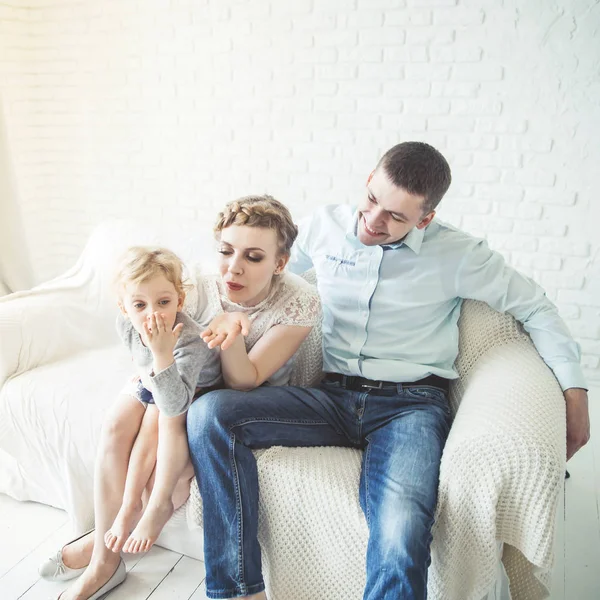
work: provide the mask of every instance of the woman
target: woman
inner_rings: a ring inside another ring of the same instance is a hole
[[[228,204],[219,216],[215,227],[219,256],[219,275],[199,277],[196,286],[198,297],[196,306],[187,309],[198,322],[205,323],[211,318],[202,338],[212,347],[221,346],[221,363],[225,385],[238,389],[250,389],[263,384],[280,385],[288,383],[294,355],[320,317],[320,304],[316,291],[301,279],[284,272],[297,231],[287,208],[270,196],[249,196]],[[105,542],[105,534],[110,528],[121,506],[129,457],[138,432],[134,428],[123,426],[123,420],[116,421],[109,415],[102,432],[95,473],[95,516],[96,530],[69,543],[41,566],[40,573],[48,579],[65,580],[82,575],[76,583],[59,596],[60,600],[95,600],[124,581],[125,575],[119,547]],[[191,465],[176,490],[172,501],[175,507],[181,506],[187,497],[192,470]]]

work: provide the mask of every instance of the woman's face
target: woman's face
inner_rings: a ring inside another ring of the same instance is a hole
[[[280,274],[287,263],[289,257],[280,255],[276,230],[271,229],[238,225],[232,225],[220,231],[218,238],[219,270],[228,298],[233,302],[249,306],[254,306],[266,298],[269,292],[274,274]]]

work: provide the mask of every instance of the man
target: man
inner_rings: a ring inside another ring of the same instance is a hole
[[[425,599],[431,534],[436,500],[440,459],[449,428],[448,382],[457,376],[453,368],[458,350],[457,322],[463,297],[481,300],[521,321],[564,391],[567,405],[568,458],[589,440],[586,386],[579,365],[579,350],[553,305],[537,285],[508,266],[485,242],[434,220],[435,209],[451,183],[450,168],[442,155],[426,143],[410,142],[397,145],[385,154],[368,179],[365,197],[356,211],[345,205],[323,207],[302,226],[289,267],[299,273],[314,266],[324,309],[323,342],[325,379],[317,389],[263,387],[247,393],[223,390],[206,395],[188,413],[188,439],[204,505],[207,594],[209,598],[264,597],[259,545],[257,541],[258,491],[256,464],[251,449],[276,445],[298,446],[335,445],[364,448],[359,498],[369,527],[365,600]]]

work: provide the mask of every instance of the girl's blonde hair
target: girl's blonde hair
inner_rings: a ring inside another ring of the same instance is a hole
[[[179,257],[169,249],[161,247],[154,247],[134,246],[127,249],[120,261],[115,277],[115,285],[117,286],[119,295],[121,294],[124,286],[129,283],[137,284],[145,282],[156,276],[164,275],[167,280],[173,284],[179,296],[184,299],[187,286],[184,280],[184,268],[183,263]]]
[[[219,213],[214,229],[215,236],[219,239],[219,233],[224,229],[232,225],[240,225],[272,229],[276,231],[281,255],[289,255],[293,244],[298,234],[298,230],[287,207],[270,195],[250,195],[231,202],[226,205],[223,211]]]

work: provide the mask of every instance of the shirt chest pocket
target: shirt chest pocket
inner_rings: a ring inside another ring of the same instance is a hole
[[[341,277],[345,278],[355,276],[358,270],[357,261],[357,257],[351,254],[346,254],[337,253],[333,254],[322,254],[315,262],[318,277],[331,278]]]
[[[357,309],[360,291],[365,284],[365,275],[355,255],[338,253],[334,254],[322,254],[315,262],[319,292],[321,296],[323,307],[345,311]]]

